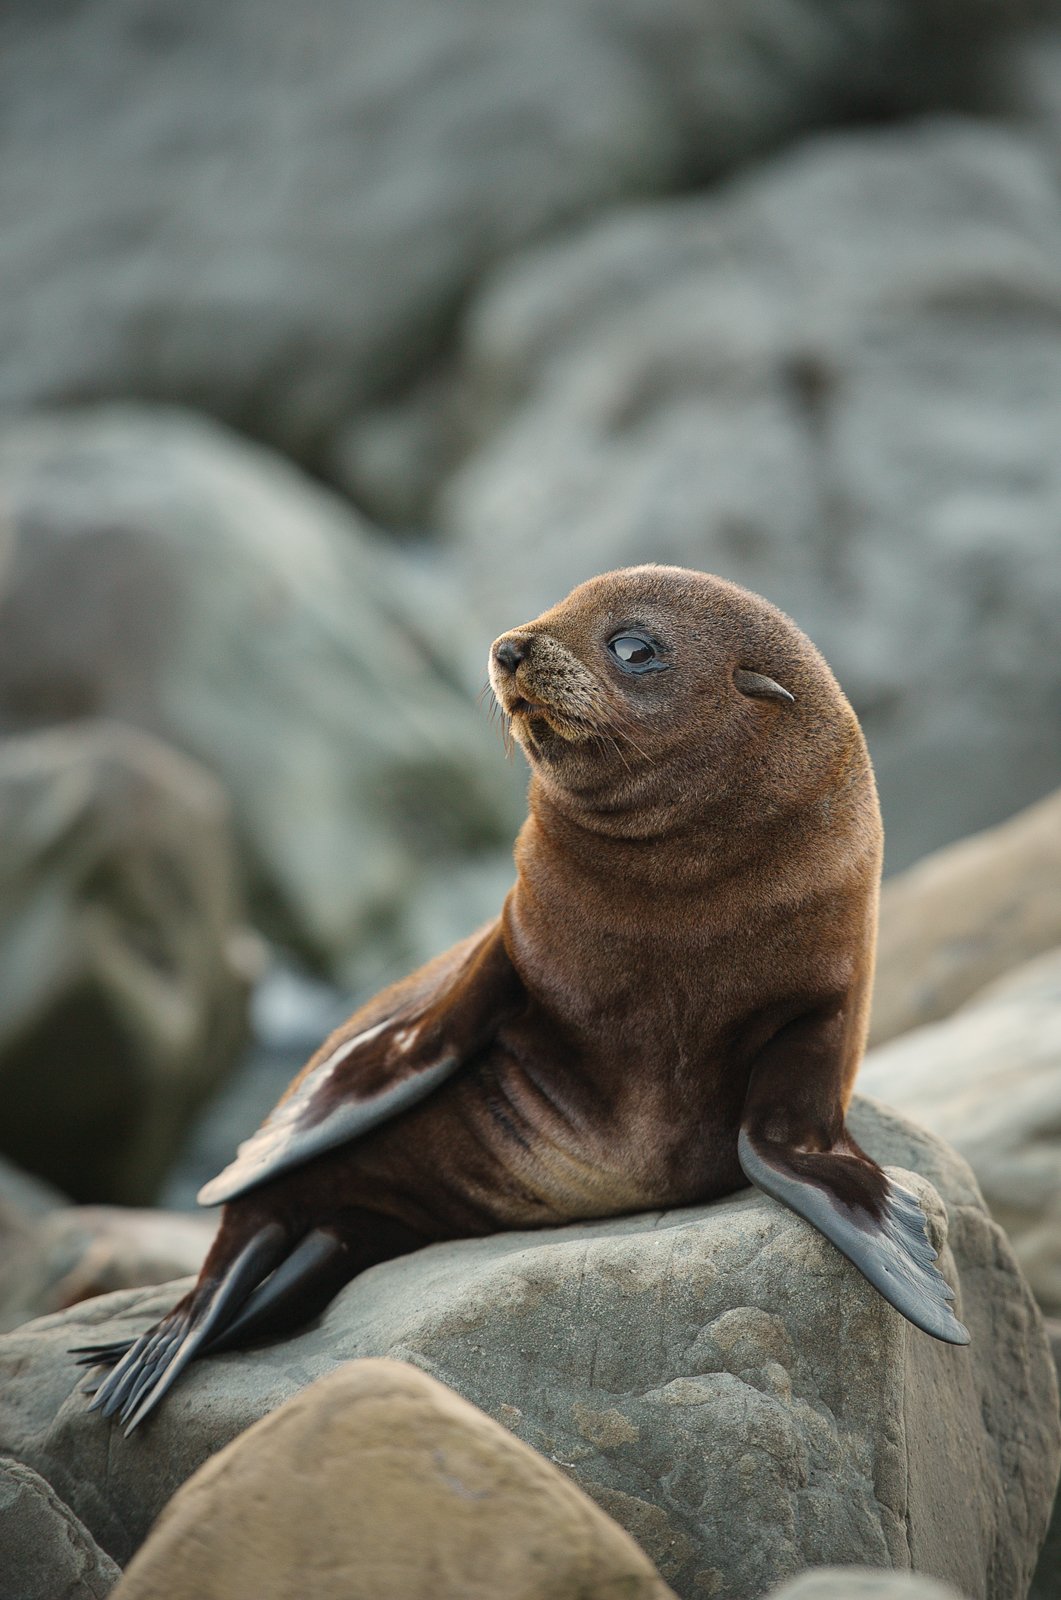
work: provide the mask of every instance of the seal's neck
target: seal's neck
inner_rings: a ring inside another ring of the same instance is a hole
[[[601,1038],[616,1040],[637,1033],[645,988],[657,986],[660,972],[676,993],[692,994],[703,966],[705,934],[723,901],[739,923],[749,860],[747,847],[704,824],[658,837],[617,837],[587,828],[532,790],[531,812],[516,842],[517,881],[506,902],[503,919],[506,948],[535,1007],[562,1027],[583,1072]],[[686,1024],[693,1034],[703,1026],[697,1005],[687,1008]],[[646,1051],[652,1042],[637,1035],[638,1050]]]
[[[579,879],[600,879],[601,892],[623,892],[622,873],[632,873],[644,888],[666,892],[679,865],[687,887],[692,879],[708,883],[720,874],[730,874],[734,863],[755,852],[747,833],[782,826],[786,807],[759,805],[752,812],[743,793],[687,791],[679,780],[670,786],[653,780],[654,793],[614,805],[586,804],[580,796],[571,796],[533,777],[529,792],[529,817],[519,835],[527,870],[532,871],[543,851],[551,864],[561,859]]]
[[[554,946],[560,937],[574,948],[585,944],[592,930],[605,929],[613,946],[628,939],[640,944],[652,928],[665,935],[676,914],[685,919],[724,882],[732,886],[734,878],[761,865],[761,850],[733,820],[731,807],[720,807],[689,820],[661,810],[650,827],[644,814],[632,830],[598,812],[586,813],[557,803],[551,795],[532,782],[529,815],[517,839],[515,853],[519,877],[510,897],[509,918],[523,945]],[[769,854],[773,843],[764,840],[763,849]]]

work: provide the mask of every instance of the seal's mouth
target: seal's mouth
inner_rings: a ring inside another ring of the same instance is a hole
[[[505,711],[517,728],[521,726],[529,739],[536,744],[540,743],[542,734],[547,730],[567,738],[571,737],[569,718],[558,708],[540,701],[530,700],[523,696],[515,696]]]
[[[499,707],[505,716],[512,718],[548,718],[550,713],[564,716],[563,707],[555,706],[543,699],[535,698],[523,691],[524,687],[513,682],[498,682],[494,680],[491,685]]]
[[[501,711],[512,722],[513,730],[521,741],[539,749],[551,733],[566,742],[578,742],[591,736],[594,731],[585,719],[563,705],[537,698],[531,698],[512,685],[495,686],[495,694]]]

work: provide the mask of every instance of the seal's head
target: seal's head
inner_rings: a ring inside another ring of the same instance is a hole
[[[613,815],[665,804],[671,823],[741,794],[753,804],[786,803],[819,786],[825,768],[834,772],[840,747],[861,742],[854,716],[818,651],[789,618],[760,597],[715,576],[676,567],[648,565],[610,572],[580,585],[565,600],[535,620],[501,635],[492,645],[489,668],[493,690],[537,776],[548,791],[579,798],[580,805]]]

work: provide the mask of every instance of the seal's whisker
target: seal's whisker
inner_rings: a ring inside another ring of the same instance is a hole
[[[611,734],[606,734],[605,737],[628,772],[631,770],[627,760],[616,737]]]
[[[489,709],[488,718],[491,725],[498,727],[506,757],[510,759],[512,752],[513,738],[511,730],[511,718],[503,709],[495,698]]]
[[[618,736],[626,741],[639,756],[651,765],[655,765],[655,760],[634,738],[630,730],[629,722],[614,713],[609,720],[603,721],[602,726],[609,734]]]

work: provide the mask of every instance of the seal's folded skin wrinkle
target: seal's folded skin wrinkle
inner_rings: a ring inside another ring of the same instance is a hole
[[[819,652],[790,620],[764,600],[721,579],[684,569],[647,565],[606,574],[580,586],[558,606],[496,640],[489,659],[493,692],[530,762],[529,814],[515,844],[516,880],[498,919],[362,1007],[323,1044],[234,1162],[201,1192],[204,1204],[224,1203],[219,1230],[195,1288],[136,1342],[81,1351],[85,1364],[112,1369],[95,1383],[93,1406],[135,1428],[192,1358],[288,1330],[315,1315],[342,1284],[370,1265],[434,1241],[709,1200],[751,1181],[816,1225],[912,1323],[946,1342],[964,1344],[916,1197],[887,1176],[851,1139],[843,1119],[863,1050],[871,991],[881,853],[880,817],[871,767],[858,721]]]

